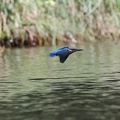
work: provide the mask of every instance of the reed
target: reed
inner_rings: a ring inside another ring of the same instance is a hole
[[[0,39],[1,45],[4,44],[8,47],[17,46],[17,47],[26,46],[34,46],[38,45],[42,46],[47,45],[53,45],[65,43],[69,43],[73,42],[76,44],[82,41],[90,41],[107,40],[111,40],[118,41],[120,38],[120,1],[118,0],[64,0],[1,0],[0,3]]]

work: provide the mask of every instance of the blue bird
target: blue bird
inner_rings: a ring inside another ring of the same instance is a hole
[[[61,48],[55,51],[50,53],[50,57],[59,56],[61,64],[62,63],[64,63],[66,59],[67,59],[69,55],[77,51],[83,51],[83,49],[78,49],[66,47],[62,47],[64,48]]]

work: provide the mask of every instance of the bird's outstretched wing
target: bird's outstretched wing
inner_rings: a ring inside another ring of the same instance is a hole
[[[64,63],[66,59],[67,59],[69,55],[59,55],[60,61],[62,63]]]
[[[58,52],[56,55],[59,56],[61,64],[62,62],[63,64],[68,57],[70,55],[68,50],[64,49],[64,50]]]

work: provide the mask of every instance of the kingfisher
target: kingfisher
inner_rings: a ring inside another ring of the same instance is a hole
[[[64,63],[70,54],[71,54],[77,51],[83,51],[83,49],[78,49],[66,47],[63,47],[59,49],[50,53],[50,57],[59,56],[59,59],[61,63]]]

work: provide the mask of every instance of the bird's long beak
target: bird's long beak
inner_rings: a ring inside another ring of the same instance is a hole
[[[72,53],[79,51],[83,51],[83,49],[78,49],[70,48],[69,52]]]
[[[83,49],[76,49],[76,51],[83,51]]]

